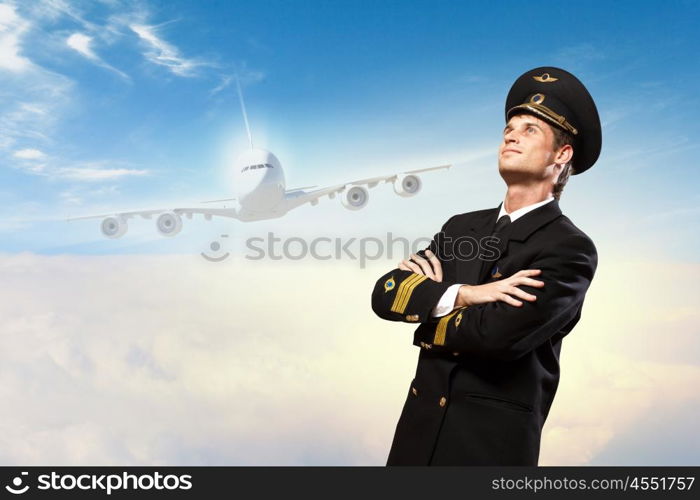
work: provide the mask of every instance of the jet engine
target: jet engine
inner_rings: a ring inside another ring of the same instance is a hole
[[[406,175],[398,175],[393,184],[395,193],[403,197],[408,197],[416,195],[420,190],[422,186],[422,182],[418,176],[413,174]]]
[[[104,219],[101,224],[101,230],[102,234],[108,238],[115,239],[120,237],[124,235],[128,228],[127,222],[124,218],[116,216],[111,216]]]
[[[353,210],[358,210],[366,206],[369,196],[368,190],[362,186],[353,186],[348,189],[347,188],[341,197],[342,204],[348,209]]]
[[[158,217],[156,223],[157,228],[160,234],[164,236],[174,236],[179,233],[182,228],[182,220],[180,216],[173,212],[165,212]]]

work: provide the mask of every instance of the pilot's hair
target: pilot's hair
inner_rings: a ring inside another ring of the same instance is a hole
[[[575,172],[575,171],[570,160],[563,168],[559,175],[558,179],[553,188],[553,195],[556,200],[559,200],[566,184],[571,174]],[[554,135],[553,144],[553,151],[556,151],[563,146],[568,144],[569,145],[574,146],[574,138],[570,133],[556,126],[551,126]]]

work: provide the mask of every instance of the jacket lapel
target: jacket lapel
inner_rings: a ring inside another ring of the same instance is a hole
[[[499,247],[501,254],[501,258],[508,254],[508,243],[512,240],[521,242],[527,240],[532,233],[563,214],[556,199],[527,213],[509,225],[501,236]],[[475,238],[480,239],[492,235],[497,221],[497,217],[502,203],[497,208],[491,211],[485,212],[483,219],[476,222],[472,229],[475,233]],[[479,270],[476,283],[481,284],[489,280],[489,273],[496,261],[479,259],[481,264],[473,267]]]

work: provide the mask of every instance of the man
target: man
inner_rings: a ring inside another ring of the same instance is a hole
[[[580,319],[583,301],[597,266],[597,251],[591,239],[562,214],[557,202],[570,174],[579,174],[590,168],[598,158],[601,146],[601,127],[595,103],[581,81],[566,71],[551,67],[539,67],[520,76],[513,85],[506,100],[506,125],[498,155],[499,173],[508,186],[504,201],[499,207],[456,215],[449,219],[427,248],[378,279],[372,295],[372,308],[382,319],[418,323],[413,343],[421,348],[415,378],[411,383],[388,458],[388,465],[537,465],[542,430],[559,381],[559,357],[562,341]]]

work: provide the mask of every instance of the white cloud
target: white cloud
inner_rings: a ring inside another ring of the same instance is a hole
[[[66,41],[67,45],[89,59],[94,60],[99,60],[98,56],[93,52],[90,46],[91,40],[92,42],[92,37],[86,35],[81,33],[74,33],[68,37]]]
[[[82,33],[74,33],[66,39],[66,43],[68,46],[82,55],[92,62],[99,66],[114,72],[126,80],[130,80],[128,75],[102,60],[92,49],[91,45],[93,38]]]
[[[204,65],[205,63],[183,57],[177,48],[158,37],[156,33],[157,27],[140,24],[130,24],[129,26],[132,31],[138,35],[141,40],[145,42],[149,49],[143,55],[152,63],[166,67],[173,73],[179,76],[186,77],[195,76],[195,68]]]
[[[379,320],[369,309],[369,294],[375,279],[386,265],[363,271],[339,263],[248,261],[236,257],[214,265],[195,255],[49,257],[24,253],[0,257],[0,463],[53,464],[264,465],[383,465],[415,365],[418,350],[411,345],[413,326]],[[661,337],[669,317],[684,317],[683,323],[673,324],[672,331],[694,330],[699,313],[685,309],[697,294],[692,289],[698,266],[643,262],[630,266],[611,261],[600,268],[585,306],[582,322],[564,342],[562,353],[562,382],[543,436],[542,464],[587,464],[624,432],[633,434],[639,443],[648,443],[637,426],[649,414],[664,416],[659,408],[687,409],[696,398],[700,367],[679,360],[645,359],[628,347],[638,342],[640,322],[649,321],[657,337],[645,337],[651,351],[675,347],[676,357],[693,346],[669,341],[669,330]],[[640,281],[630,288],[631,298],[618,295],[620,285],[636,275],[661,277],[663,282]],[[670,416],[665,427],[669,437],[689,432]],[[632,463],[636,456],[621,454],[618,464]],[[638,314],[653,302],[652,313]],[[660,306],[658,288],[667,295]],[[686,277],[687,287],[679,286],[681,275]]]
[[[55,21],[61,18],[67,18],[79,24],[84,28],[91,31],[98,31],[100,27],[97,25],[86,20],[80,10],[74,5],[78,2],[71,3],[64,0],[39,0],[30,3],[25,7],[32,13],[32,17],[38,19],[47,19]]]
[[[21,36],[29,28],[29,23],[17,15],[15,7],[8,4],[0,4],[0,70],[6,70],[12,72],[22,72],[28,70],[33,66],[30,60],[20,54],[21,50],[20,45]]]
[[[328,329],[300,312],[306,300],[300,292],[289,296],[271,312],[257,294],[241,293],[238,283],[249,282],[266,289],[281,279],[323,287],[328,277],[318,273],[309,280],[306,268],[244,263],[211,265],[199,256],[113,257],[48,257],[25,254],[0,257],[0,405],[0,463],[115,464],[381,464],[384,459],[415,352],[408,344],[392,352],[391,342],[377,347],[375,333],[343,319]],[[348,307],[367,309],[365,297],[357,295],[349,301],[322,303],[329,318],[345,318]],[[354,268],[337,274],[338,279],[351,278]],[[392,375],[383,372],[398,367]]]
[[[145,169],[111,168],[89,167],[60,167],[53,172],[52,176],[70,180],[85,181],[93,181],[114,180],[120,178],[134,176],[141,176],[148,175],[149,171]]]
[[[13,156],[20,159],[31,160],[37,160],[45,158],[46,155],[41,151],[37,149],[23,149],[15,152]]]
[[[25,32],[31,31],[32,22],[20,16],[13,5],[0,4],[0,73],[4,73],[2,80],[2,92],[12,98],[0,100],[0,149],[7,149],[20,146],[26,149],[38,149],[34,146],[26,147],[37,142],[48,142],[48,138],[60,114],[60,110],[66,105],[72,81],[63,75],[47,70],[20,53]]]

